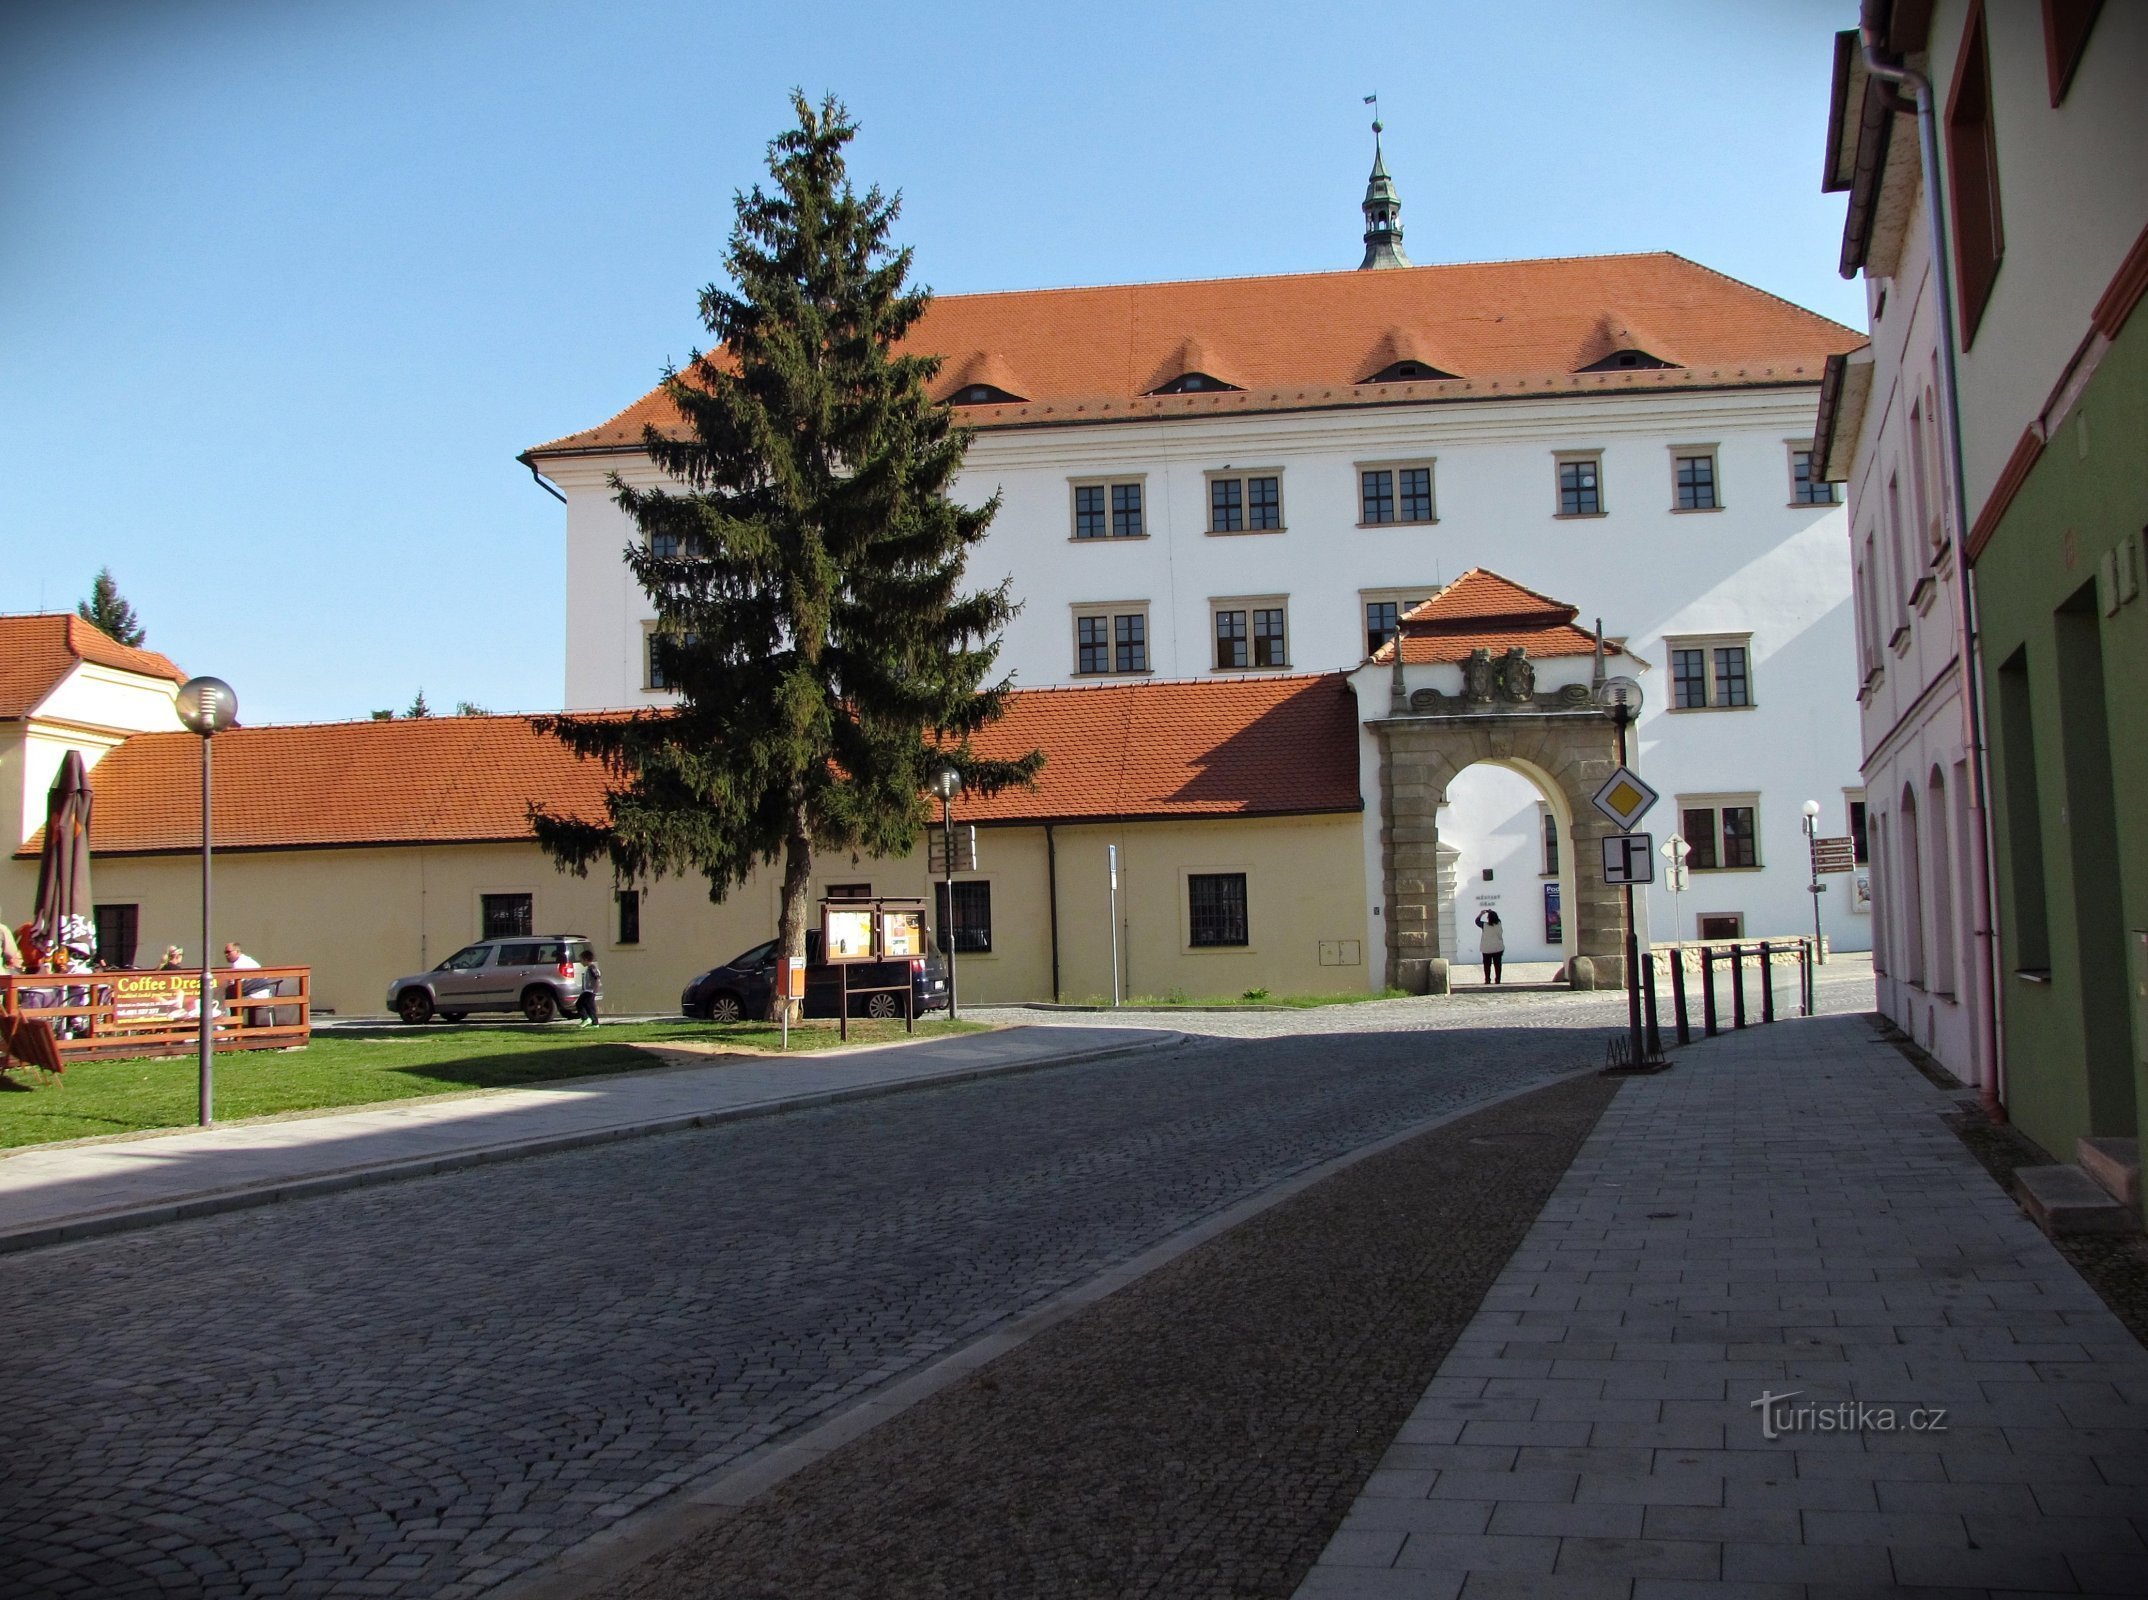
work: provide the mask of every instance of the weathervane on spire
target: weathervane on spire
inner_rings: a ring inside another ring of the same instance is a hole
[[[1412,266],[1402,247],[1403,230],[1399,218],[1400,202],[1394,186],[1385,168],[1380,138],[1385,128],[1379,114],[1377,92],[1363,97],[1364,103],[1374,108],[1372,130],[1375,135],[1375,158],[1362,207],[1366,223],[1364,241],[1366,248],[1359,270]]]

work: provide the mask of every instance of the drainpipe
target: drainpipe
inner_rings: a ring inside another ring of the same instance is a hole
[[[1060,958],[1056,868],[1056,844],[1053,824],[1047,822],[1044,827],[1047,857],[1049,920],[1051,958],[1052,998],[1054,1005],[1061,1002]]]
[[[537,485],[562,503],[567,504],[567,496],[542,475],[535,460],[525,454],[517,457],[528,469]]]
[[[1904,65],[1891,64],[1882,57],[1876,28],[1866,20],[1860,30],[1863,60],[1871,75],[1913,94],[1923,171],[1932,270],[1937,287],[1941,326],[1939,346],[1950,472],[1954,555],[1959,596],[1955,607],[1957,666],[1970,762],[1972,819],[1977,836],[1971,896],[1977,954],[1975,968],[1987,1070],[1978,1088],[1984,1110],[1996,1120],[2005,1121],[2005,1076],[1997,1009],[1999,952],[1992,905],[1995,847],[1988,801],[1988,755],[1978,660],[1980,634],[1967,545],[1969,531],[1959,401],[1952,266],[1946,230],[1933,89],[1928,77]]]

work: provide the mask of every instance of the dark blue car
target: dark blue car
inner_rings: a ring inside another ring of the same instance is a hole
[[[681,1011],[688,1017],[727,1022],[766,1017],[775,976],[776,942],[771,939],[692,979],[681,993]],[[948,1007],[946,962],[937,955],[849,964],[850,1014],[855,1017],[896,1018],[905,1015],[900,986],[908,979],[917,1015]],[[807,931],[807,974],[804,1015],[810,1018],[834,1018],[838,1013],[844,979],[838,966],[820,962],[821,939],[818,930]]]

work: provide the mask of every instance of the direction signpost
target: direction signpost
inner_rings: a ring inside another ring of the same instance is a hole
[[[1597,707],[1613,720],[1616,731],[1618,765],[1592,797],[1592,804],[1620,830],[1619,835],[1605,841],[1604,865],[1606,881],[1622,885],[1625,919],[1625,974],[1628,1003],[1628,1064],[1638,1068],[1645,1059],[1639,974],[1639,950],[1633,883],[1653,881],[1652,840],[1648,835],[1634,835],[1632,830],[1660,796],[1628,766],[1627,729],[1641,714],[1642,694],[1640,683],[1630,677],[1618,676],[1601,680],[1594,691]],[[1639,839],[1638,851],[1623,841]]]

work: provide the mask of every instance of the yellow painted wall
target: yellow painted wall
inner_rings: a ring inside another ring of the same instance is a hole
[[[479,935],[481,893],[531,892],[537,932],[581,932],[596,941],[610,1010],[672,1012],[685,980],[773,935],[780,875],[765,871],[720,906],[709,902],[701,881],[661,883],[644,891],[640,945],[619,946],[610,879],[559,874],[533,844],[224,853],[217,858],[215,940],[235,939],[262,963],[313,966],[317,1006],[345,1015],[380,1013],[390,979],[430,967]],[[1105,844],[1121,845],[1122,990],[1128,995],[1232,996],[1258,986],[1277,994],[1362,992],[1378,978],[1362,940],[1368,910],[1356,816],[1056,827],[1062,998],[1077,1002],[1111,993]],[[1052,998],[1046,832],[1039,826],[979,829],[980,878],[992,883],[994,951],[958,958],[960,994],[975,1002]],[[152,964],[168,942],[182,945],[191,961],[199,952],[198,857],[103,857],[93,864],[96,901],[141,905],[138,961]],[[1195,871],[1246,871],[1251,947],[1223,952],[1188,948],[1185,874]],[[813,890],[868,883],[876,894],[930,896],[923,848],[904,859],[819,862]],[[0,906],[14,922],[28,917],[36,864],[9,860],[0,871]],[[1322,965],[1349,953],[1344,941],[1356,941],[1354,965]]]

